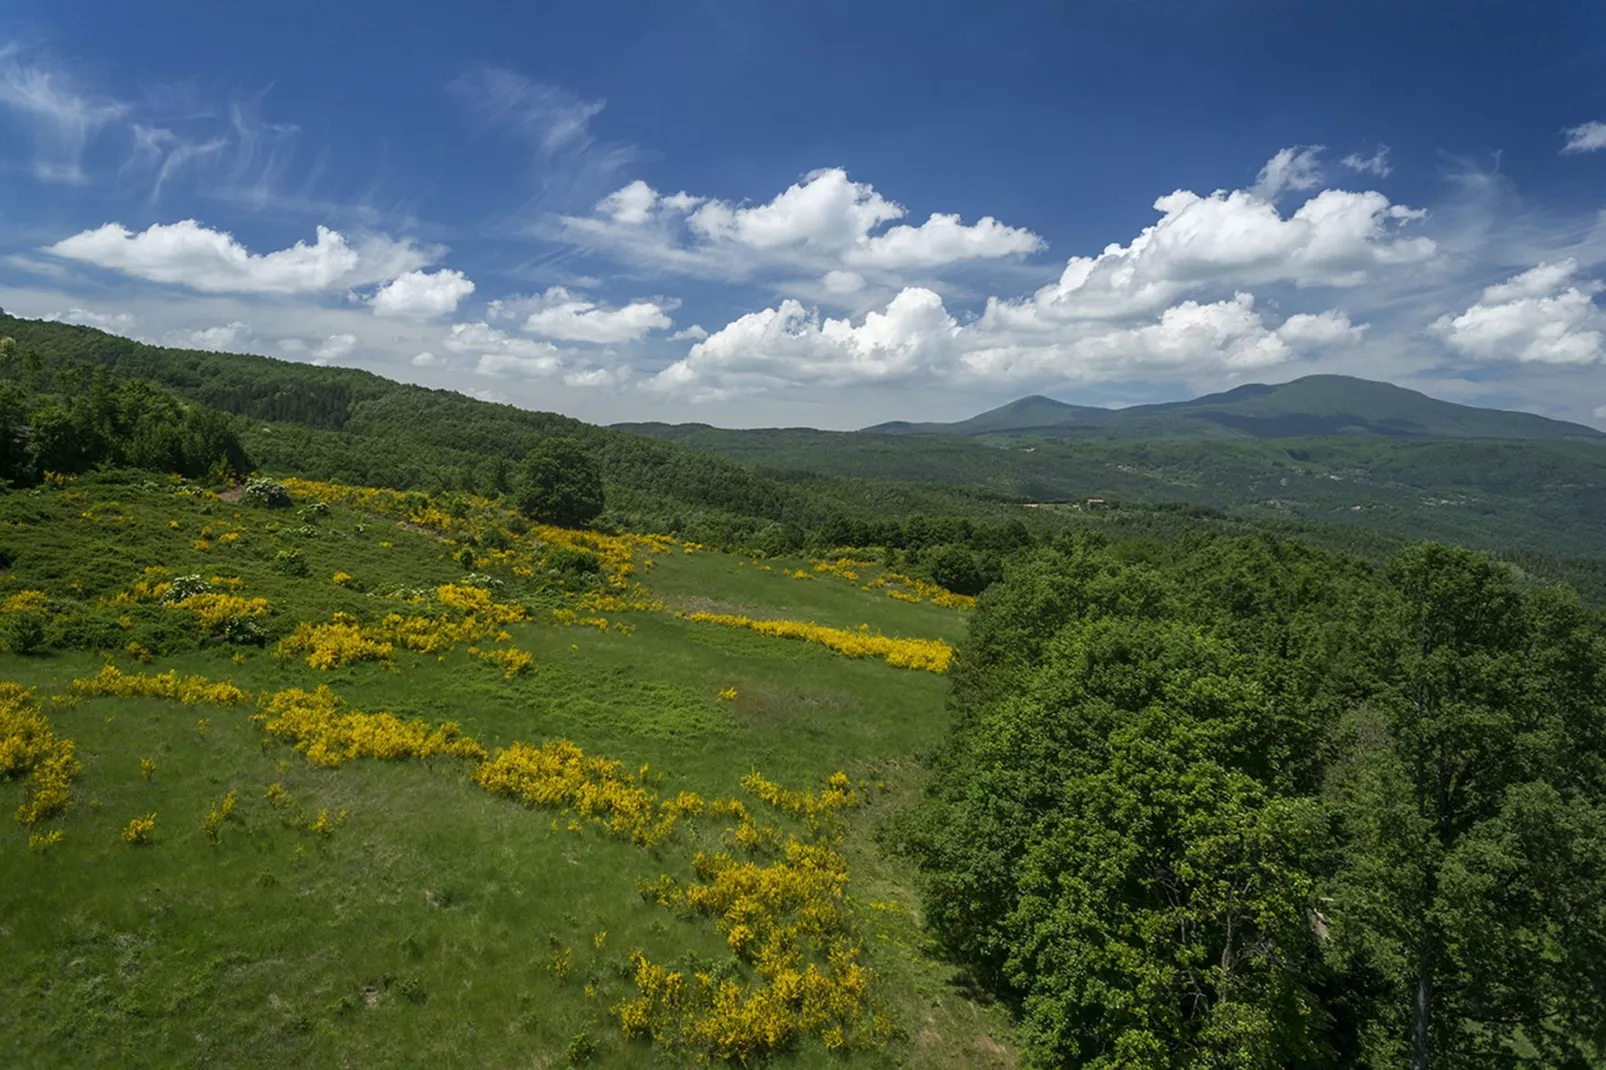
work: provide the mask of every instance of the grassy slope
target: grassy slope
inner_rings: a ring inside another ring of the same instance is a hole
[[[561,1065],[571,1037],[585,1029],[598,1041],[597,1066],[673,1065],[675,1058],[620,1037],[605,1008],[632,992],[624,957],[637,946],[659,961],[726,956],[714,927],[643,902],[634,883],[665,872],[688,877],[693,841],[640,850],[588,828],[579,833],[474,787],[457,764],[355,762],[336,770],[317,770],[249,723],[249,710],[192,708],[155,700],[97,698],[47,711],[85,763],[58,847],[30,854],[20,825],[0,836],[0,988],[0,1061],[9,1066]],[[454,721],[486,745],[569,737],[589,752],[660,770],[664,788],[730,797],[750,768],[790,786],[812,786],[838,767],[889,785],[854,821],[845,849],[859,900],[900,904],[901,910],[864,910],[869,958],[903,1037],[884,1052],[853,1055],[848,1064],[982,1065],[1008,1055],[990,1039],[1002,1020],[960,998],[921,950],[909,873],[871,845],[872,826],[913,787],[916,757],[944,728],[942,678],[839,657],[822,648],[648,614],[632,614],[633,635],[531,623],[514,626],[514,645],[535,653],[535,670],[512,680],[464,653],[398,656],[396,672],[368,663],[322,673],[258,650],[233,665],[227,647],[191,651],[143,665],[119,657],[125,671],[170,668],[234,679],[249,690],[328,683],[356,707]],[[365,584],[443,582],[461,574],[433,537],[365,519],[338,505],[317,538],[293,539],[264,530],[284,515],[173,496],[161,487],[87,486],[0,498],[6,542],[19,556],[0,593],[30,588],[100,597],[129,586],[146,564],[239,577],[273,604],[273,631],[344,608],[371,615],[369,600],[327,581],[339,569]],[[716,554],[675,552],[646,577],[669,600],[688,598],[918,636],[956,636],[963,623],[954,611],[898,602],[835,577],[796,581]],[[99,655],[56,653],[26,658],[0,654],[0,675],[53,694],[99,667]],[[288,823],[263,797],[278,781],[300,801],[302,826],[322,807],[350,814],[327,840]],[[200,831],[205,811],[233,788],[242,802],[216,847]],[[159,844],[131,849],[117,834],[131,816],[157,812]],[[274,550],[293,541],[312,563],[308,579],[286,578],[268,567]],[[191,549],[198,527],[222,521],[245,530],[236,544]],[[811,1040],[783,1060],[799,1067],[838,1062]],[[547,969],[554,945],[573,951],[573,975],[563,984]],[[711,846],[723,822],[698,821],[694,841]],[[5,783],[0,801],[16,805],[22,788]],[[142,779],[139,758],[155,758],[155,777]]]

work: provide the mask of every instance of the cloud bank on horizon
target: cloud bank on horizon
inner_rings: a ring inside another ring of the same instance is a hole
[[[1029,391],[1096,401],[1146,400],[1324,371],[1391,379],[1443,397],[1501,403],[1585,422],[1606,422],[1606,198],[1595,196],[1606,160],[1606,119],[1547,124],[1528,158],[1453,156],[1465,146],[1364,143],[1342,153],[1311,140],[1199,163],[1149,146],[1141,167],[1096,152],[1081,166],[1115,173],[1108,204],[1014,195],[1007,173],[957,187],[907,167],[866,168],[827,149],[777,182],[780,163],[726,170],[715,155],[676,167],[674,143],[638,147],[607,124],[619,106],[525,71],[462,59],[455,74],[416,77],[415,100],[443,131],[432,180],[449,194],[392,195],[420,172],[400,163],[352,195],[325,151],[304,163],[309,116],[267,118],[274,93],[195,89],[205,72],[173,72],[179,82],[83,74],[105,57],[73,57],[71,36],[52,46],[0,46],[0,134],[8,148],[0,297],[9,312],[75,322],[162,344],[363,366],[393,376],[601,420],[660,418],[853,426],[888,418],[951,418]],[[1167,182],[1165,167],[1235,179],[1211,184]],[[1516,176],[1537,175],[1546,197],[1528,195]],[[1326,116],[1313,114],[1307,127],[1327,139]]]

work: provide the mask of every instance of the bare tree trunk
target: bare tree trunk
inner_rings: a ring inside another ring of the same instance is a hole
[[[1428,957],[1425,953],[1419,957],[1419,972],[1412,1001],[1410,1040],[1411,1046],[1411,1070],[1429,1070],[1432,1060],[1431,1023],[1432,1019],[1433,989]]]

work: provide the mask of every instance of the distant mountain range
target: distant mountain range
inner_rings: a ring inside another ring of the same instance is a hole
[[[1583,425],[1521,412],[1481,408],[1444,401],[1392,384],[1339,375],[1312,375],[1279,385],[1252,384],[1186,401],[1111,409],[1067,404],[1044,396],[1029,396],[956,423],[887,422],[863,429],[868,433],[895,435],[927,434],[1049,438],[1165,438],[1203,435],[1293,438],[1344,435],[1423,438],[1520,439],[1552,441],[1606,441],[1606,434]]]

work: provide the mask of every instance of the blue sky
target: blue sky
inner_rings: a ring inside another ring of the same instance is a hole
[[[888,419],[953,419],[1030,392],[1082,403],[1123,405],[1326,371],[1386,379],[1455,400],[1517,407],[1606,427],[1606,78],[1606,8],[1585,3],[1400,0],[1323,5],[1217,0],[1064,3],[560,4],[526,5],[92,3],[61,1],[0,26],[0,304],[13,313],[86,323],[150,341],[338,364],[601,422],[649,419],[851,427]]]

